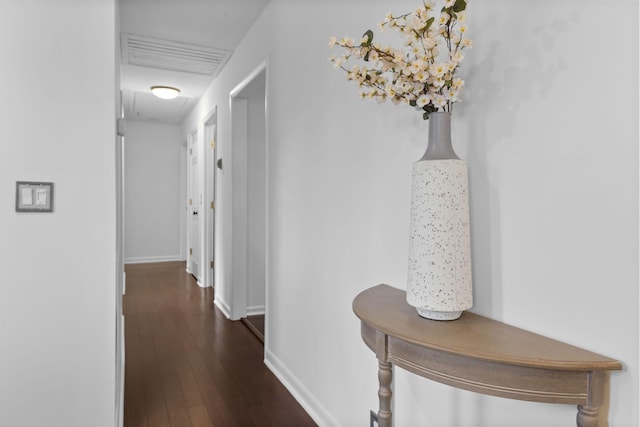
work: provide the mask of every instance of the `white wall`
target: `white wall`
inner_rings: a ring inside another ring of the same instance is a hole
[[[126,226],[125,245],[125,263],[144,262],[156,262],[181,260],[181,214],[185,207],[184,200],[181,196],[184,168],[182,140],[179,126],[135,121],[128,121],[125,142],[125,198],[125,222]]]
[[[0,147],[0,289],[0,426],[49,426],[58,427],[115,426],[115,316],[116,250],[115,139],[116,87],[115,5],[113,0],[79,1],[24,0],[0,2],[0,80],[5,84],[0,103],[2,141]],[[54,183],[54,212],[35,214],[14,212],[16,180],[50,181]]]
[[[454,110],[453,135],[455,150],[469,163],[475,304],[474,311],[623,361],[624,370],[611,375],[609,419],[612,426],[638,426],[638,6],[636,1],[593,1],[577,3],[567,0],[551,2],[480,0],[469,3],[469,26],[475,47],[468,52],[463,73],[467,83],[464,99]],[[414,9],[417,2],[273,0],[183,126],[183,133],[198,123],[217,104],[219,155],[231,166],[229,92],[262,61],[267,59],[268,127],[268,272],[266,361],[321,425],[367,425],[369,409],[377,408],[377,361],[360,339],[359,323],[351,310],[352,299],[362,290],[381,282],[405,289],[407,262],[411,165],[424,153],[428,125],[409,109],[357,100],[357,89],[326,61],[332,52],[326,45],[330,36],[358,35],[377,24],[390,9],[397,13]],[[394,381],[396,426],[559,426],[574,424],[576,407],[512,401],[476,395],[414,377],[398,369]],[[231,170],[224,168],[218,182],[221,243],[218,253],[220,296],[230,296]],[[612,3],[615,7],[615,19],[610,19]]]

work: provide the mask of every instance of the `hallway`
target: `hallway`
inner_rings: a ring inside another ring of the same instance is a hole
[[[199,288],[192,277],[185,272],[185,265],[180,261],[152,264],[131,264],[126,266],[127,286],[124,302],[126,351],[125,378],[124,427],[198,426],[316,426],[313,421],[263,363],[263,346],[242,322],[231,322],[213,305],[213,288]]]

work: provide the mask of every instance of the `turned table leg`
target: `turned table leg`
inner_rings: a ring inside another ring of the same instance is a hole
[[[603,402],[605,389],[608,379],[608,373],[604,372],[590,372],[588,375],[588,396],[587,403],[583,405],[578,405],[577,424],[578,427],[600,427],[599,418],[600,420],[599,412],[600,406]]]
[[[379,361],[379,369],[378,374],[379,384],[379,388],[378,392],[379,400],[378,423],[379,427],[392,427],[391,399],[392,393],[390,385],[392,380],[392,364],[387,362]]]
[[[577,427],[599,427],[598,414],[598,407],[593,407],[580,405],[578,406],[577,423]]]

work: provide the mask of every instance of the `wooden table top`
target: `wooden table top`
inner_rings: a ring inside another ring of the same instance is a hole
[[[430,320],[420,317],[413,306],[406,303],[406,292],[386,285],[379,285],[361,292],[353,301],[353,311],[363,322],[386,334],[424,347],[472,358],[519,366],[575,371],[618,370],[623,368],[619,361],[491,319],[469,312],[464,312],[459,319],[451,321],[440,321]]]

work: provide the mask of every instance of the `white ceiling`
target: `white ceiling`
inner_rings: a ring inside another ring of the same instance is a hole
[[[269,0],[119,0],[120,10],[122,69],[121,82],[126,119],[180,124],[199,98],[222,68],[238,44],[266,6]],[[162,100],[151,94],[150,87],[155,85],[174,86],[181,90],[180,96],[173,100]]]

